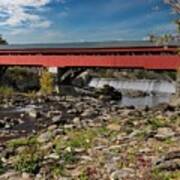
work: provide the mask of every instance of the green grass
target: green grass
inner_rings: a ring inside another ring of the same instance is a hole
[[[88,176],[83,172],[79,177],[79,180],[89,180]]]
[[[170,172],[166,171],[161,171],[157,169],[153,170],[153,171],[151,175],[152,176],[152,180],[179,180],[180,178],[180,171],[173,171],[175,172],[168,171]]]
[[[7,147],[15,149],[22,146],[25,148],[21,150],[23,151],[19,153],[17,153],[14,157],[13,166],[15,170],[22,172],[32,173],[36,173],[37,172],[39,168],[39,164],[42,158],[43,154],[43,153],[38,151],[39,147],[38,143],[37,142],[35,137],[33,135],[32,137],[26,138],[21,138],[9,141],[8,143],[7,141]]]
[[[59,139],[54,142],[56,151],[57,153],[61,153],[61,150],[68,148],[72,149],[73,150],[77,148],[81,148],[86,150],[92,147],[94,142],[95,142],[95,139],[99,137],[107,138],[111,140],[112,139],[116,136],[118,132],[112,131],[110,131],[105,125],[104,127],[96,128],[90,128],[78,131],[74,130],[67,131],[66,134],[68,137],[68,139],[67,140]]]
[[[61,153],[61,149],[65,148],[69,148],[68,147],[72,149],[79,148],[83,148],[87,150],[87,149],[91,147],[92,144],[94,139],[97,135],[97,131],[94,129],[85,129],[87,130],[75,131],[68,131],[67,133],[67,137],[68,135],[69,139],[64,141],[65,140],[60,139],[55,142],[56,147],[56,151]]]
[[[61,138],[57,139],[54,143],[55,145],[55,149],[56,153],[60,155],[60,161],[62,162],[61,166],[65,168],[62,169],[66,169],[65,166],[69,164],[73,164],[78,162],[79,158],[78,160],[76,149],[84,149],[85,151],[92,147],[95,139],[96,137],[104,135],[107,133],[107,129],[105,128],[90,128],[88,129],[79,131],[71,130],[66,132],[66,134],[68,137],[68,139],[64,140]],[[56,170],[54,171],[59,171],[57,170]]]
[[[140,140],[144,140],[145,138],[149,136],[150,130],[151,129],[147,126],[145,127],[143,128],[145,129],[140,130],[135,136]]]
[[[162,127],[166,127],[169,126],[169,122],[170,124],[169,120],[168,120],[165,118],[151,118],[150,120],[149,118],[148,124],[151,125],[152,129],[157,129]]]
[[[28,146],[37,144],[37,141],[35,137],[31,137],[29,138],[21,138],[12,140],[7,143],[7,146],[11,148],[15,148],[14,149],[21,146]]]
[[[61,164],[54,164],[56,165],[52,166],[51,171],[53,176],[57,177],[61,176],[65,176],[66,175],[66,171],[64,165],[63,164],[59,165]]]
[[[40,153],[38,153],[36,148],[30,147],[32,148],[27,148],[20,154],[16,156],[16,159],[14,163],[14,168],[18,171],[23,172],[30,173],[34,174],[37,173],[40,167],[40,163],[42,159]]]
[[[78,161],[77,156],[76,158],[76,154],[73,150],[69,152],[68,151],[64,152],[62,152],[60,158],[64,163],[65,165],[70,164],[72,164]]]

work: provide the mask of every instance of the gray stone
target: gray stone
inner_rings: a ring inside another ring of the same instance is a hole
[[[50,141],[51,137],[52,137],[50,132],[46,132],[42,134],[37,138],[37,141],[40,143],[45,143],[49,141]]]
[[[0,180],[4,180],[12,178],[11,179],[13,178],[16,179],[17,178],[18,180],[17,176],[18,178],[20,176],[18,172],[13,171],[9,171],[4,174],[0,176]]]
[[[22,180],[33,180],[33,179],[32,175],[24,172],[22,174]]]
[[[57,115],[53,117],[52,120],[53,123],[60,123],[61,121],[62,115]]]
[[[123,168],[125,169],[118,170],[112,173],[110,177],[111,180],[122,180],[127,179],[133,177],[134,173],[134,170],[129,168]]]
[[[157,165],[156,168],[162,170],[166,170],[171,171],[180,170],[180,159],[175,159],[171,160],[165,161],[164,162]]]
[[[39,114],[34,108],[32,111],[31,109],[28,113],[29,116],[33,118],[37,118]]]
[[[50,155],[43,157],[46,159],[51,159],[58,160],[59,159],[59,155],[55,153],[51,153],[53,154],[48,154]]]
[[[66,129],[73,129],[74,127],[74,125],[72,124],[65,124],[64,127]]]
[[[79,117],[75,117],[73,120],[73,123],[76,124],[80,124],[80,118]]]
[[[49,132],[50,131],[53,131],[57,129],[59,127],[55,124],[51,125],[48,127]]]

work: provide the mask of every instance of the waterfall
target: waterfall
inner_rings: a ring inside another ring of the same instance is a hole
[[[127,90],[133,90],[145,92],[152,93],[150,92],[161,93],[167,93],[172,94],[176,92],[175,84],[172,83],[164,80],[122,80],[111,78],[94,78],[90,81],[89,85],[90,87],[101,88],[105,85],[107,85],[111,86],[120,91]]]

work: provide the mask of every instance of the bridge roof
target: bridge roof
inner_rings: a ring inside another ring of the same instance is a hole
[[[70,43],[52,44],[16,44],[4,45],[0,45],[0,50],[6,49],[7,50],[13,50],[17,49],[21,50],[26,49],[64,49],[74,49],[93,48],[130,48],[139,48],[158,47],[162,47],[162,45],[158,45],[149,41],[110,41],[106,42],[84,42]],[[168,43],[168,46],[179,47],[180,47],[180,41],[175,41],[177,42],[172,42]]]

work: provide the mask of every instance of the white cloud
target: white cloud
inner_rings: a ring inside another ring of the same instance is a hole
[[[19,27],[25,25],[32,28],[32,27],[36,28],[41,27],[45,28],[50,26],[51,23],[46,19],[38,14],[39,10],[40,9],[45,7],[51,0],[0,0],[0,25],[14,27]]]

